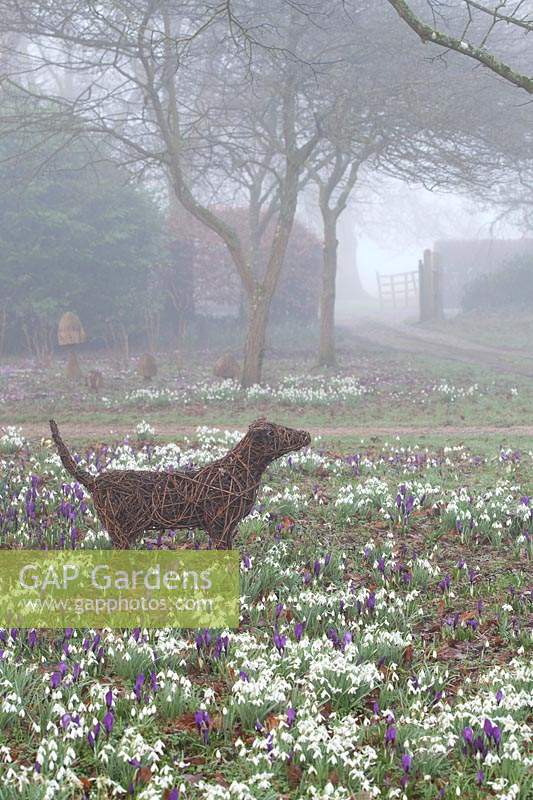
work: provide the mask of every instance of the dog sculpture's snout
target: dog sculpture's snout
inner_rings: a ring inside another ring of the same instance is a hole
[[[311,439],[309,432],[302,430],[297,431],[295,446],[299,449],[310,445]]]

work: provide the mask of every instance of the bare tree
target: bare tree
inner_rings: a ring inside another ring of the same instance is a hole
[[[440,0],[428,0],[427,4],[432,17],[431,22],[426,22],[413,8],[414,3],[409,3],[404,0],[386,0],[399,15],[420,38],[424,43],[429,42],[460,54],[474,60],[509,82],[531,94],[533,93],[533,75],[525,73],[511,65],[504,55],[500,56],[488,49],[489,37],[496,38],[502,28],[516,33],[527,34],[533,32],[533,9],[530,0],[500,0],[491,4],[474,0],[458,0],[454,3],[445,3]],[[460,35],[439,27],[439,22],[446,24],[443,13],[451,8],[455,12],[463,12]],[[476,38],[471,41],[470,32]]]
[[[55,152],[77,137],[93,147],[86,158],[118,161],[140,177],[164,178],[185,210],[220,237],[228,249],[246,299],[247,322],[242,379],[244,386],[260,381],[270,305],[279,279],[301,190],[311,177],[318,183],[325,234],[324,298],[322,303],[323,359],[331,361],[337,224],[363,163],[426,185],[493,185],[512,161],[502,129],[504,102],[498,90],[470,80],[461,64],[450,65],[445,82],[436,65],[423,61],[420,48],[406,48],[400,23],[387,32],[387,15],[368,0],[332,3],[325,14],[321,0],[275,0],[266,7],[260,0],[236,0],[232,3],[156,0],[110,0],[105,11],[77,0],[0,0],[0,40],[8,66],[2,83],[4,104],[0,117],[0,135],[31,133],[29,148],[39,132]],[[244,236],[219,209],[230,202],[247,206],[250,231]],[[267,228],[274,231],[264,263],[258,263],[259,246]],[[381,30],[381,48],[373,46]],[[17,157],[24,159],[29,154],[22,148]],[[515,148],[511,157],[524,160]]]
[[[325,112],[323,122],[324,135],[309,170],[318,188],[318,203],[322,220],[324,247],[323,283],[320,316],[320,340],[318,360],[321,365],[335,364],[334,318],[337,262],[337,224],[354,191],[360,191],[361,178],[377,172],[394,175],[412,184],[421,184],[427,187],[485,195],[485,202],[496,201],[502,186],[532,173],[531,153],[523,145],[531,135],[531,116],[529,108],[513,109],[513,131],[508,131],[503,110],[509,103],[508,87],[472,75],[460,59],[451,64],[423,59],[423,47],[406,47],[404,30],[398,25],[385,26],[381,11],[374,8],[357,18],[357,28],[345,46],[356,45],[356,57],[348,57],[330,82],[329,91],[337,100]],[[379,51],[367,44],[379,39]]]
[[[247,386],[260,380],[269,308],[277,284],[295,214],[302,170],[321,134],[306,110],[301,85],[314,76],[307,62],[309,39],[305,37],[307,18],[281,0],[267,13],[252,4],[241,4],[243,15],[235,16],[235,4],[198,4],[188,1],[176,4],[163,0],[132,0],[107,4],[105,12],[75,0],[50,0],[46,3],[1,0],[0,9],[3,31],[22,34],[33,42],[30,50],[3,82],[6,90],[26,101],[25,111],[3,121],[12,127],[40,127],[44,136],[55,137],[59,148],[67,138],[86,134],[103,137],[107,154],[143,175],[164,172],[185,209],[219,236],[227,246],[248,301],[248,328],[245,343],[242,383]],[[260,110],[263,103],[271,112],[263,117],[262,129],[249,138],[247,130],[236,123],[228,140],[242,149],[241,168],[235,184],[242,188],[242,172],[256,166],[249,185],[251,217],[256,216],[256,229],[266,225],[260,210],[266,199],[275,228],[265,272],[259,276],[237,230],[231,227],[210,203],[206,188],[220,166],[213,142],[213,107],[219,110],[218,132],[228,132],[231,119],[207,91],[210,48],[218,47],[219,65],[240,82],[241,103]],[[276,47],[268,43],[260,50],[261,58],[250,56],[252,34],[263,25],[266,30],[276,27]],[[77,91],[61,92],[57,75],[72,75]]]

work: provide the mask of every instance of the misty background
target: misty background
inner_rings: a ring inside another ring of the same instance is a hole
[[[46,365],[57,350],[57,324],[65,313],[77,317],[79,344],[124,354],[207,347],[232,350],[243,387],[258,383],[272,341],[303,342],[307,334],[320,366],[336,365],[335,323],[354,326],[366,315],[393,314],[427,322],[418,270],[424,251],[436,251],[430,268],[435,316],[500,304],[500,293],[481,276],[515,269],[503,284],[520,286],[533,267],[528,243],[531,238],[533,156],[528,3],[505,4],[507,13],[466,2],[332,2],[277,0],[271,3],[109,2],[103,10],[71,0],[38,3],[1,0],[0,38],[2,109],[0,113],[0,241],[0,350],[7,356],[25,354]],[[411,298],[378,299],[377,272],[394,286],[391,276],[406,272],[415,292]],[[524,304],[528,295],[518,288],[508,303]],[[487,241],[511,243],[487,249]]]

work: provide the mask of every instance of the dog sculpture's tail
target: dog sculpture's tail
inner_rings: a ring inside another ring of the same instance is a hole
[[[50,427],[53,440],[56,446],[62,463],[65,469],[81,484],[90,489],[94,483],[94,478],[88,472],[84,470],[77,464],[60,436],[57,425],[54,420],[50,420]]]

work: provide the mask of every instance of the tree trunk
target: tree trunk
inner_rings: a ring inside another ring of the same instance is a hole
[[[353,297],[359,299],[365,295],[359,272],[357,258],[357,238],[355,230],[355,226],[353,210],[348,208],[340,214],[337,224],[337,235],[339,242],[337,255],[339,288],[344,285],[348,288]]]
[[[257,289],[254,301],[250,304],[244,352],[244,356],[241,379],[242,388],[247,388],[255,384],[260,383],[261,379],[266,339],[266,332],[271,301],[271,297],[263,290]]]
[[[7,326],[7,305],[0,310],[0,358],[4,355],[5,351],[5,347]]]
[[[318,361],[319,366],[335,366],[336,362],[335,343],[335,308],[338,241],[336,237],[336,216],[330,212],[323,215],[324,231],[322,286],[320,302],[320,335]]]

